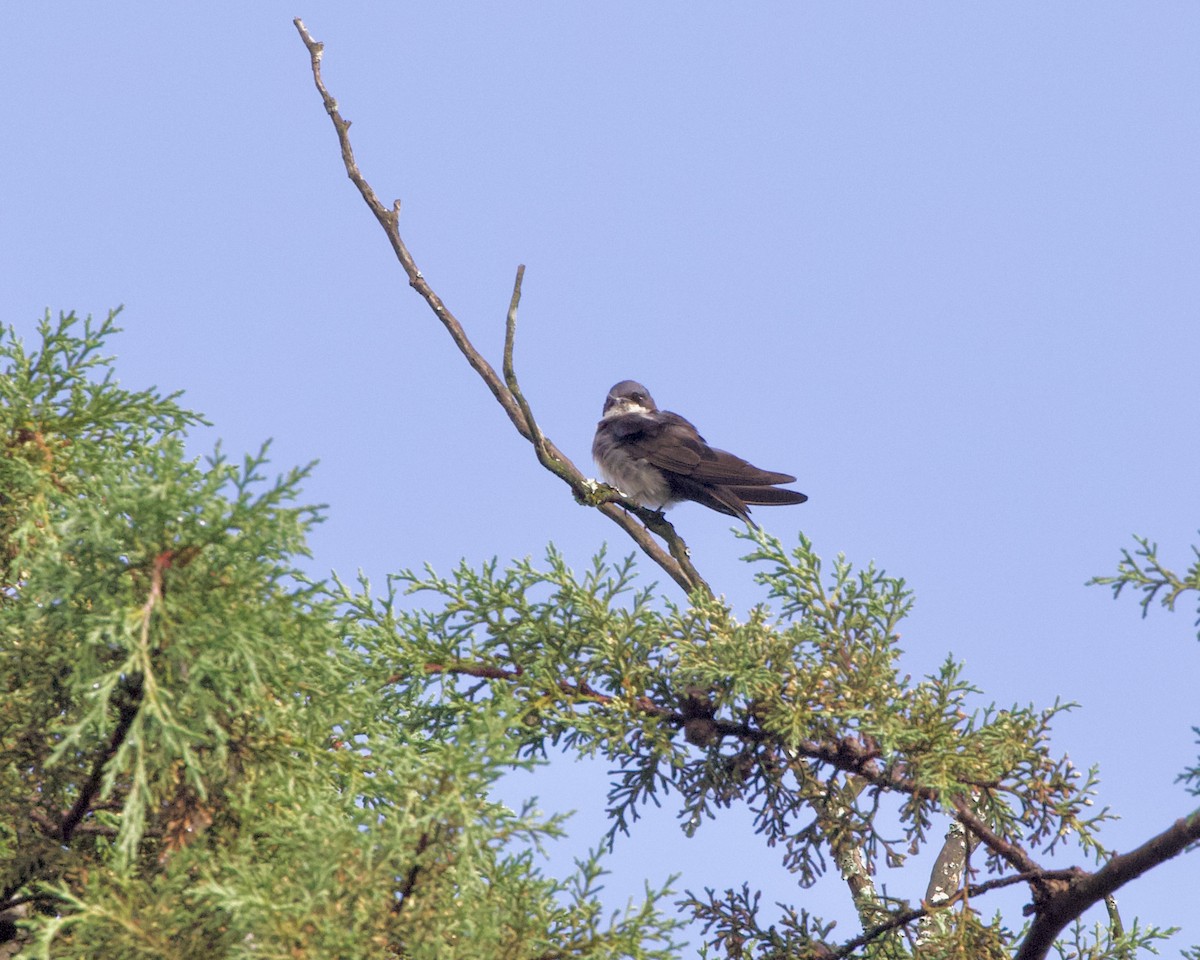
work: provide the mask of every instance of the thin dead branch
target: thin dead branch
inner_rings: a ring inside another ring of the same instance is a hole
[[[577,501],[596,508],[625,531],[643,551],[684,590],[712,593],[690,560],[686,546],[660,512],[641,507],[610,486],[590,480],[540,431],[530,408],[518,388],[511,361],[515,331],[515,320],[524,268],[520,266],[506,325],[505,374],[503,380],[471,342],[459,321],[425,279],[398,231],[400,201],[386,208],[357,165],[348,135],[350,123],[341,116],[337,102],[325,86],[321,73],[324,44],[314,40],[299,17],[293,21],[310,55],[314,82],[337,133],[346,172],[385,233],[412,289],[416,290],[448,332],[460,352],[489,389],[519,434],[532,444],[541,464],[569,485]],[[651,537],[651,530],[667,542],[667,552]]]

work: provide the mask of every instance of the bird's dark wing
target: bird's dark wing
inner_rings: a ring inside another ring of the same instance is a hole
[[[624,444],[631,454],[647,461],[658,468],[704,484],[728,484],[740,486],[756,486],[795,482],[795,477],[783,473],[761,470],[735,455],[709,446],[691,423],[676,413],[663,412],[654,417],[629,417],[641,422],[629,425],[630,431],[624,438]]]
[[[806,502],[808,498],[806,494],[795,491],[768,486],[726,486],[721,488],[730,492],[746,503],[760,505],[781,505],[796,504]]]
[[[681,499],[692,500],[720,513],[739,518],[748,523],[752,523],[749,517],[749,509],[745,502],[728,487],[698,483],[683,477],[676,477],[672,483],[673,490]]]

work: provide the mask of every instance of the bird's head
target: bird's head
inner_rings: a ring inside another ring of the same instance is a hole
[[[626,380],[618,383],[612,387],[608,394],[603,407],[603,418],[607,419],[628,414],[645,414],[656,413],[658,408],[648,391],[642,384],[631,380]]]

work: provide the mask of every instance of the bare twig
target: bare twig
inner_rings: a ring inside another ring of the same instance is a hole
[[[697,590],[712,592],[691,563],[686,546],[660,513],[638,506],[614,488],[589,480],[538,428],[528,404],[517,389],[515,373],[510,375],[516,311],[524,267],[520,267],[506,326],[505,376],[503,380],[472,344],[458,320],[424,278],[398,231],[399,200],[387,209],[358,168],[348,135],[350,123],[341,116],[337,103],[328,90],[320,74],[324,45],[314,40],[299,17],[293,21],[310,55],[314,82],[337,133],[344,165],[348,176],[383,229],[410,284],[427,303],[471,367],[476,371],[519,433],[533,444],[540,463],[570,486],[577,501],[595,507],[624,530],[647,555],[688,593]],[[668,545],[669,554],[654,540],[649,531],[660,534]]]
[[[557,463],[550,455],[546,447],[545,439],[520,388],[513,362],[517,310],[519,305],[525,268],[522,263],[517,269],[513,291],[508,312],[506,317],[505,338],[502,367],[506,384],[511,394],[517,403],[523,415],[528,434],[540,462],[549,469],[556,472]]]

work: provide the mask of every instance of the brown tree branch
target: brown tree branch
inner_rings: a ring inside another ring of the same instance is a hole
[[[529,407],[518,390],[511,363],[516,311],[524,269],[520,267],[506,325],[505,376],[503,380],[473,345],[458,320],[424,278],[398,231],[399,200],[387,209],[358,168],[348,135],[350,123],[341,116],[338,105],[320,76],[324,45],[314,40],[299,17],[293,21],[309,53],[315,85],[334,126],[348,176],[383,229],[410,285],[426,302],[447,331],[460,352],[489,389],[519,434],[534,445],[540,463],[570,486],[577,501],[595,507],[624,530],[646,554],[687,593],[698,590],[712,592],[691,563],[686,546],[661,514],[637,505],[611,487],[591,481],[539,430]],[[668,545],[669,554],[654,540],[649,531],[661,535]]]
[[[1020,845],[1007,840],[991,829],[977,814],[966,798],[959,796],[953,799],[956,819],[975,837],[996,854],[1022,873],[1042,876],[1046,872]],[[1032,907],[1036,909],[1066,888],[1066,882],[1061,880],[1049,881],[1036,879],[1031,881]]]
[[[1040,865],[1035,862],[1023,848],[1002,838],[977,816],[966,799],[960,796],[954,798],[953,803],[956,813],[956,818],[987,846],[991,850],[1009,863],[1019,871],[1027,873],[1044,872]]]
[[[1175,856],[1200,839],[1200,810],[1196,810],[1128,853],[1113,856],[1099,871],[1082,875],[1056,892],[1048,899],[1036,907],[1036,916],[1014,960],[1044,960],[1055,939],[1066,925],[1083,914],[1091,906],[1111,895],[1120,887]]]
[[[125,693],[118,707],[118,720],[106,748],[96,757],[90,776],[81,788],[75,803],[63,816],[57,832],[62,842],[69,842],[101,788],[105,768],[121,747],[137,714],[141,698],[141,689],[139,685],[134,689]]]

